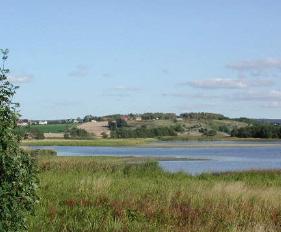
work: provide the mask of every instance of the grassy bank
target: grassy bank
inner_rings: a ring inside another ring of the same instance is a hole
[[[138,138],[136,139],[98,139],[86,140],[58,139],[54,139],[34,140],[23,140],[21,144],[24,146],[133,146],[147,144],[158,140],[150,138]]]
[[[246,141],[251,142],[255,141],[262,143],[259,145],[266,146],[261,142],[275,141],[279,141],[281,140],[267,139],[254,139],[256,138],[250,139],[251,138],[245,139],[229,137],[213,137],[215,138],[207,137],[185,137],[177,136],[175,137],[151,138],[143,138],[121,139],[94,139],[84,140],[62,139],[55,139],[33,140],[23,140],[21,143],[22,146],[136,146],[140,145],[155,146],[187,146],[191,147],[197,145],[177,144],[172,145],[170,144],[154,144],[154,142],[165,141],[169,142],[170,141],[225,141]],[[244,146],[250,146],[251,145],[244,144]],[[218,146],[226,146],[228,145],[216,145]],[[204,146],[200,144],[196,146]],[[235,144],[236,147],[240,145]],[[251,146],[258,146],[255,144]],[[210,144],[205,146],[211,146]],[[213,146],[216,146],[214,143]]]
[[[30,231],[49,231],[90,231],[203,231],[281,231],[281,171],[233,173],[211,175],[207,174],[194,177],[181,173],[173,174],[162,171],[156,162],[133,158],[91,157],[57,157],[53,156],[39,157],[40,177],[41,187],[39,192],[41,199],[34,216],[29,219]]]

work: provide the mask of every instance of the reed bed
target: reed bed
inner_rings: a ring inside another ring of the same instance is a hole
[[[254,171],[218,174],[205,174],[198,176],[191,176],[184,173],[169,173],[162,170],[156,161],[139,159],[130,157],[124,158],[102,157],[43,157],[37,156],[40,173],[40,200],[34,216],[29,217],[30,231],[66,231],[80,232],[105,231],[210,231],[216,232],[221,231],[281,231],[281,172],[277,170],[273,171]]]

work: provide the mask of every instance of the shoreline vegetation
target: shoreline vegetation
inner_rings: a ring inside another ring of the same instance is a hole
[[[193,176],[181,172],[175,173],[170,173],[161,169],[156,160],[131,157],[57,157],[54,152],[38,151],[33,154],[37,161],[39,169],[40,188],[39,193],[40,201],[36,208],[35,215],[28,218],[29,232],[82,231],[196,231],[281,231],[281,203],[280,199],[281,185],[281,171],[276,170],[268,171],[253,171],[204,174]]]
[[[176,139],[167,137],[169,138],[145,138],[123,139],[90,139],[86,140],[62,139],[53,139],[31,140],[23,140],[21,143],[22,146],[135,146],[158,147],[230,147],[235,146],[239,147],[256,146],[281,146],[281,140],[277,139],[266,139],[248,138],[246,139],[230,137],[224,138],[219,137],[213,138],[206,137],[206,138],[187,137]],[[210,143],[213,142],[219,142],[217,141],[223,142],[232,141],[243,142],[243,144],[236,143],[234,144],[222,144]],[[184,141],[189,142],[211,142],[206,144],[195,144],[179,143]],[[280,141],[280,143],[273,143]]]

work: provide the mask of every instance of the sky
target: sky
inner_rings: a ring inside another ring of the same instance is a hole
[[[7,67],[11,70],[9,80],[20,87],[14,99],[21,104],[20,110],[23,118],[36,119],[50,119],[83,117],[88,114],[97,115],[154,112],[212,112],[221,113],[229,117],[274,118],[281,118],[281,13],[281,1],[277,0],[161,0],[105,0],[101,1],[91,0],[55,0],[42,1],[28,0],[22,1],[10,0],[1,2],[0,24],[1,28],[0,47],[10,49]]]

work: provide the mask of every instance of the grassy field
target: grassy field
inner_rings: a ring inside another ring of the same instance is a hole
[[[110,231],[202,231],[210,232],[229,231],[281,231],[281,171],[256,171],[240,173],[214,174],[206,174],[199,176],[189,176],[183,173],[170,174],[161,170],[156,162],[133,158],[91,157],[59,157],[51,156],[39,157],[40,177],[40,186],[39,194],[41,199],[36,209],[35,216],[31,216],[28,220],[31,232],[44,232],[71,231],[75,232]]]
[[[34,140],[23,140],[21,144],[21,145],[26,146],[133,146],[147,144],[158,140],[151,138],[134,138],[132,139],[102,139],[82,140],[54,139]]]
[[[68,123],[70,124],[56,124],[38,125],[34,125],[22,127],[19,128],[22,130],[30,131],[28,130],[32,129],[38,129],[40,132],[45,133],[61,133],[65,132],[66,129],[71,127],[76,124],[74,124]]]

